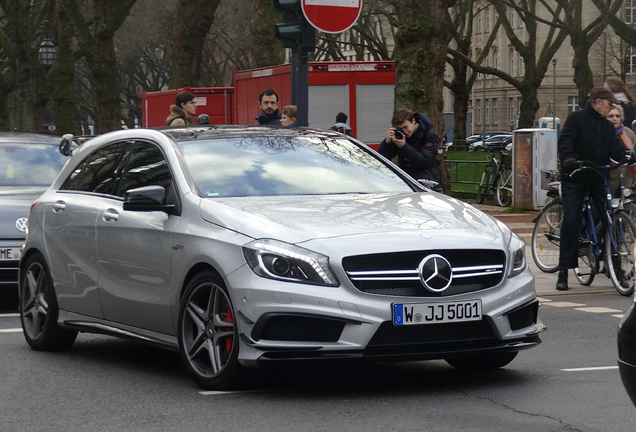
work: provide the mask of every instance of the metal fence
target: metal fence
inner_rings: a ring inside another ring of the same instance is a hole
[[[446,160],[445,162],[450,170],[451,176],[451,183],[462,184],[479,184],[484,170],[484,166],[490,164],[490,160],[486,161],[473,161],[451,160]],[[470,165],[473,165],[472,169],[467,167]],[[460,170],[460,166],[465,168]]]

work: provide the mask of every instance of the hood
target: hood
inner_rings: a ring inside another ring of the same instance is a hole
[[[37,189],[29,188],[17,188],[9,190],[0,188],[0,207],[2,210],[0,213],[0,239],[23,239],[25,236],[25,232],[21,230],[26,224],[17,223],[19,219],[28,217],[32,203],[45,191],[41,188]]]
[[[498,243],[502,238],[501,228],[494,219],[473,207],[449,197],[429,192],[416,193],[393,193],[362,195],[340,195],[301,197],[252,197],[212,199],[201,199],[200,214],[204,220],[241,233],[253,238],[274,238],[292,243],[297,243],[324,238],[371,234],[375,235],[416,234],[445,239],[450,236],[465,239],[466,235],[479,236],[482,243]]]

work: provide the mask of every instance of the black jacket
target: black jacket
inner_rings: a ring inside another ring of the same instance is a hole
[[[572,112],[567,118],[558,140],[558,150],[562,168],[566,159],[573,158],[577,160],[589,160],[598,165],[605,165],[610,163],[610,158],[617,161],[622,160],[627,150],[623,143],[618,139],[614,126],[610,121],[600,115],[589,103],[583,110]],[[562,176],[562,181],[575,181],[579,182],[600,181],[600,178],[593,180],[588,175],[585,179],[581,178],[574,179],[569,176]]]
[[[426,179],[440,182],[440,175],[436,156],[438,152],[437,138],[435,132],[433,131],[431,119],[424,115],[419,113],[415,113],[414,117],[419,126],[414,134],[406,139],[406,143],[402,148],[398,148],[393,142],[386,142],[386,139],[381,142],[379,149],[379,153],[391,160],[397,153],[398,157],[398,165],[408,174],[415,179]]]
[[[278,109],[275,112],[270,115],[268,115],[263,112],[260,113],[256,118],[258,124],[263,125],[281,125],[281,114]]]

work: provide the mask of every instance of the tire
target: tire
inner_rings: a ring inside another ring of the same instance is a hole
[[[498,205],[502,207],[506,207],[510,205],[512,201],[512,169],[506,167],[501,170],[496,182],[496,189],[495,198]]]
[[[180,306],[178,342],[180,355],[186,369],[197,384],[202,388],[218,390],[231,388],[236,386],[241,367],[238,361],[239,342],[237,327],[235,323],[235,311],[229,296],[228,291],[220,277],[214,272],[207,270],[196,275],[187,286]]]
[[[489,183],[490,181],[491,173],[490,166],[483,171],[480,183],[478,187],[477,198],[476,202],[479,204],[482,204],[488,192]]]
[[[24,266],[24,271],[20,271],[19,298],[19,312],[24,335],[27,342],[32,349],[40,351],[54,351],[70,349],[77,336],[77,332],[61,328],[58,324],[59,309],[50,272],[44,258],[39,254],[33,254],[27,260]]]
[[[576,278],[581,285],[586,286],[591,285],[599,269],[599,264],[595,254],[593,245],[586,231],[585,226],[582,226],[580,235],[579,236],[578,261],[578,267],[573,270]]]
[[[612,218],[611,232],[607,230],[605,238],[605,245],[606,267],[610,278],[615,288],[621,295],[628,296],[633,295],[635,282],[634,273],[634,258],[633,254],[634,242],[636,238],[636,229],[632,220],[625,211],[617,211]],[[614,249],[612,243],[612,236],[617,248]]]
[[[636,223],[636,205],[633,201],[628,201],[623,204],[623,211],[625,211],[630,218]]]
[[[559,201],[553,200],[544,207],[535,223],[532,235],[532,255],[535,263],[540,270],[547,273],[557,272],[558,268],[560,242],[560,229],[563,217],[563,206]]]
[[[518,353],[519,352],[506,352],[504,353],[498,353],[484,354],[477,356],[462,357],[445,359],[445,361],[456,369],[470,371],[482,371],[498,369],[507,365],[514,360]]]

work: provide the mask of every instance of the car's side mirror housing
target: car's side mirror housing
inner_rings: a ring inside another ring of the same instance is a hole
[[[155,185],[151,185],[128,190],[125,194],[124,199],[123,209],[129,211],[163,211],[167,213],[172,213],[176,206],[173,204],[166,204],[166,190],[163,186]]]
[[[59,146],[59,152],[65,156],[70,156],[72,153],[78,146],[77,142],[75,142],[75,138],[73,134],[64,134],[62,137],[61,142]]]

